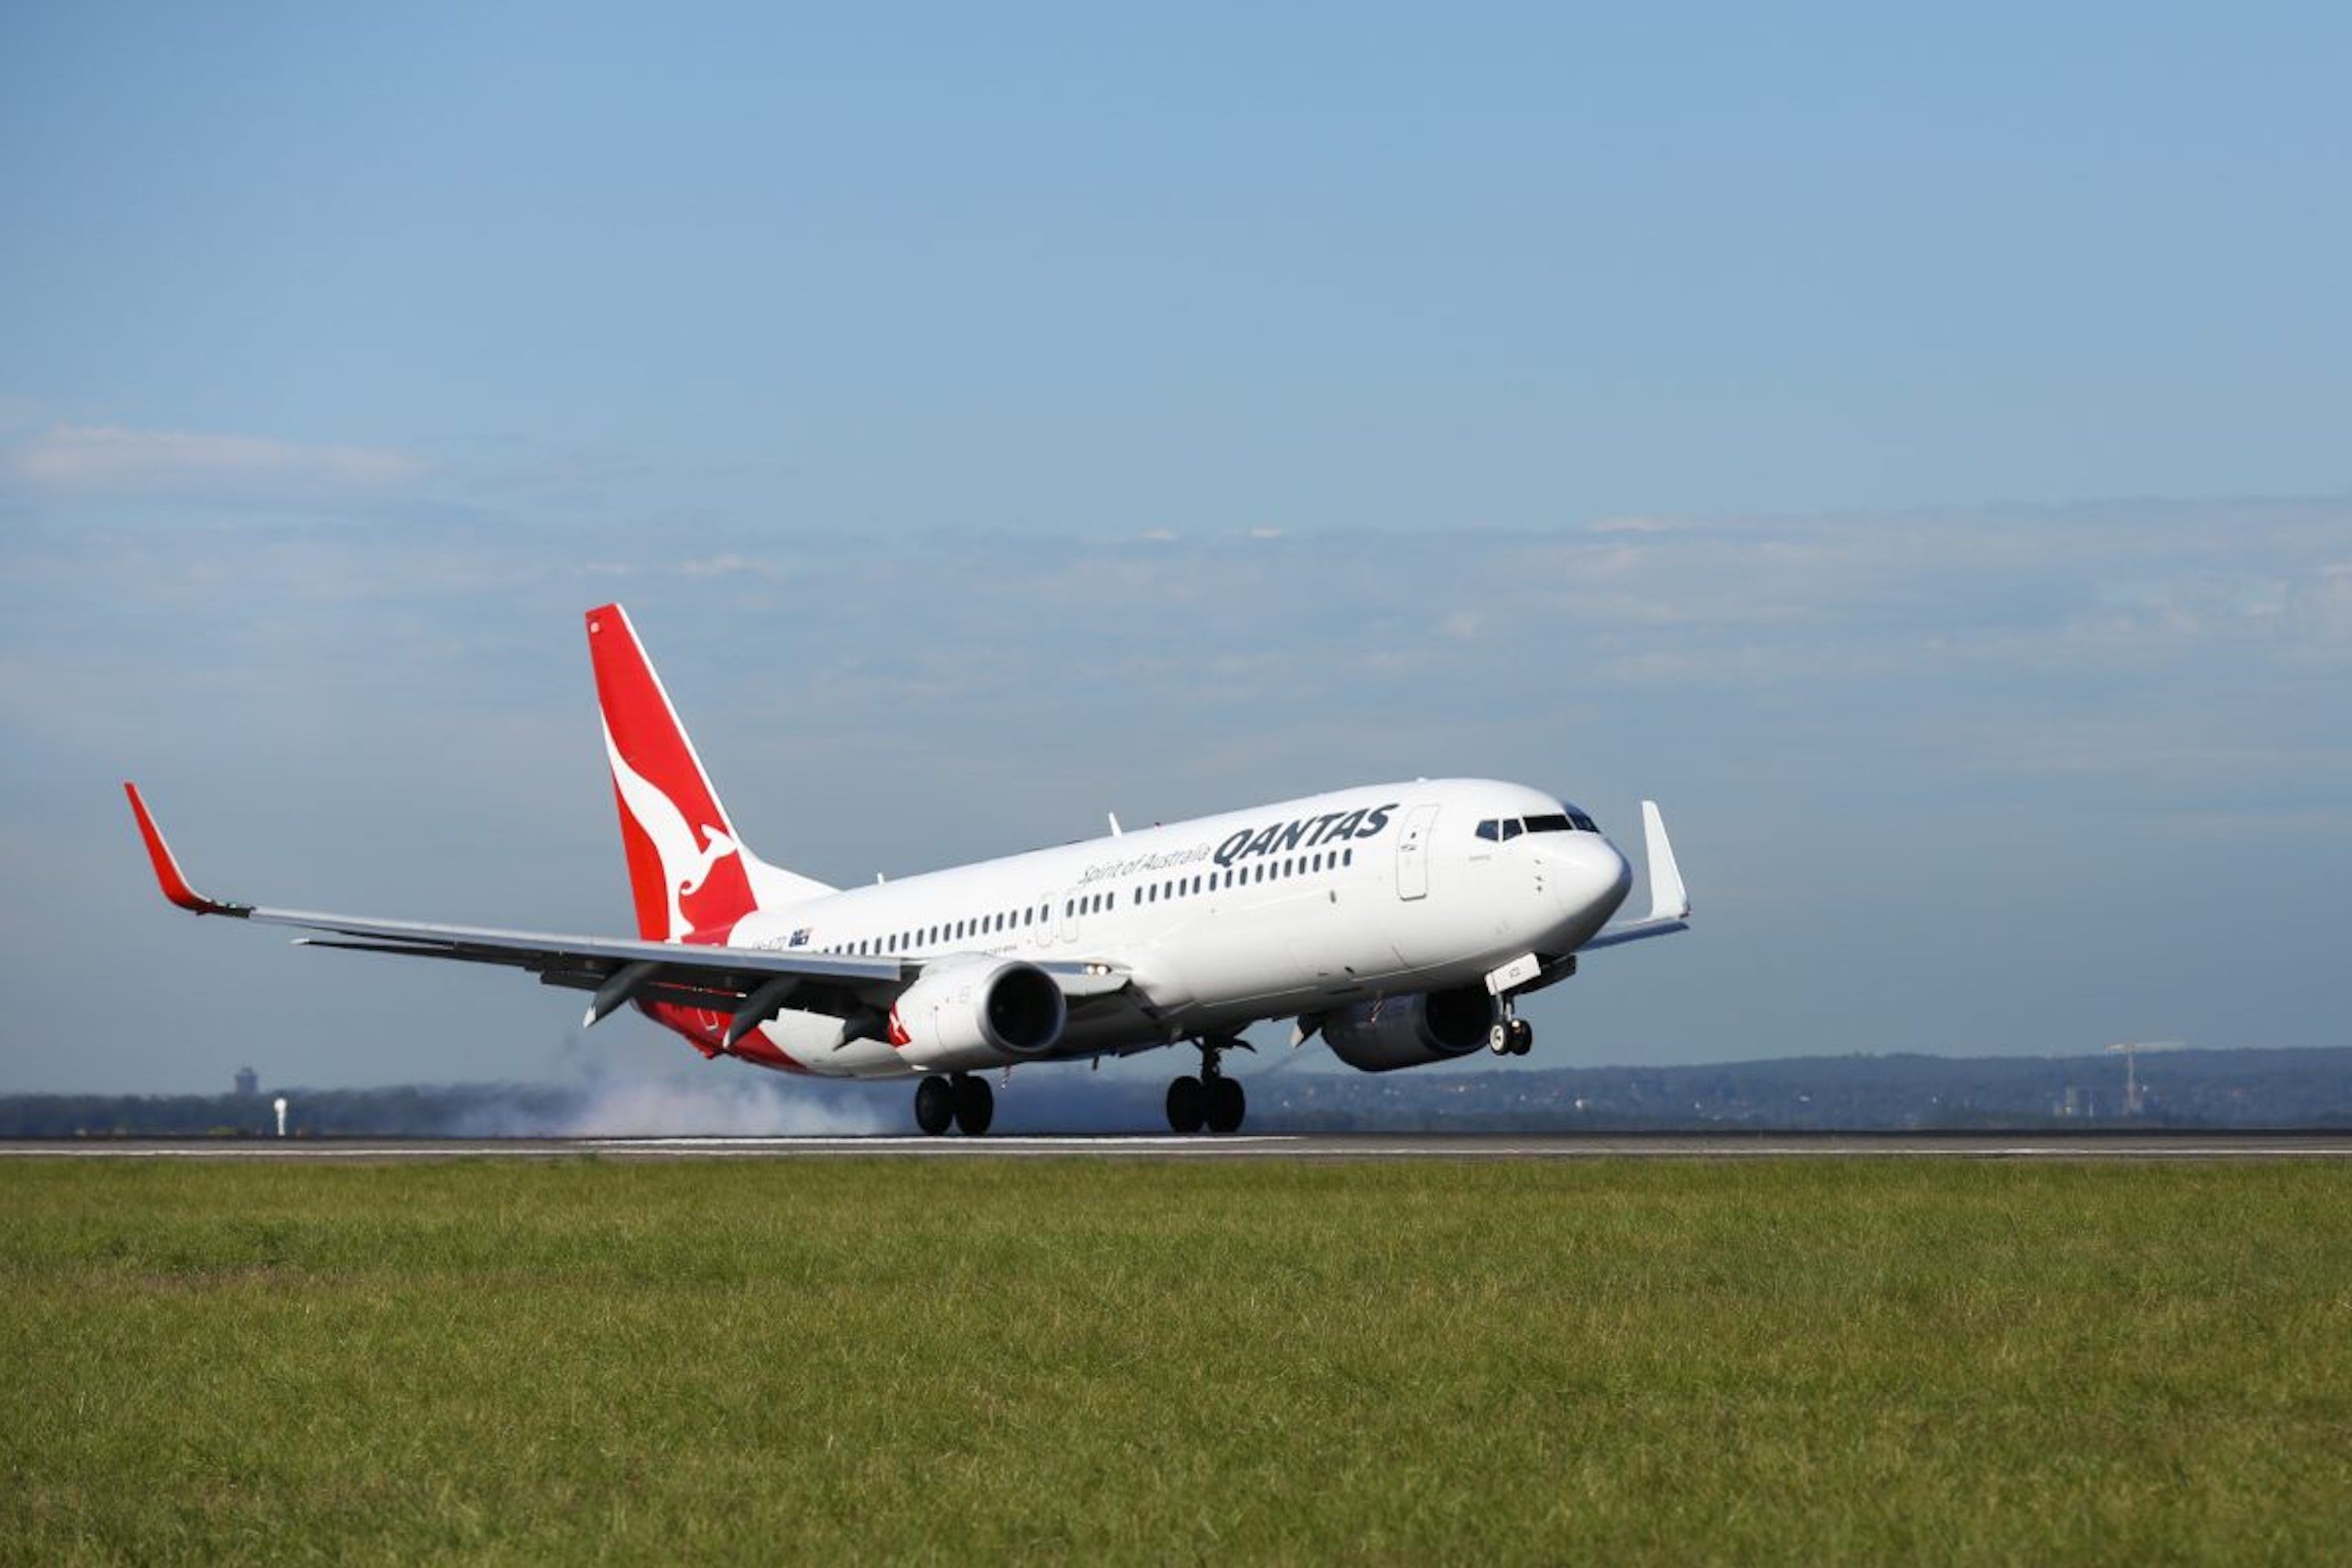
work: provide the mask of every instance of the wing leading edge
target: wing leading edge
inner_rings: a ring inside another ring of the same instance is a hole
[[[883,1015],[923,966],[899,959],[606,938],[363,918],[231,902],[199,893],[188,880],[134,784],[124,786],[163,893],[174,906],[200,915],[221,915],[316,933],[296,939],[299,945],[508,966],[534,973],[544,984],[596,992],[585,1021],[591,1025],[632,1001],[666,1002],[732,1014],[729,1044],[783,1005],[849,1017]],[[1095,964],[1040,964],[1072,998],[1100,994],[1122,985],[1126,979]]]

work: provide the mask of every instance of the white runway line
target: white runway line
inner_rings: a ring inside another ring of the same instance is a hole
[[[603,1149],[645,1149],[716,1151],[740,1148],[755,1152],[840,1147],[875,1151],[1050,1147],[1056,1148],[1163,1148],[1194,1146],[1208,1143],[1224,1147],[1300,1142],[1302,1134],[1237,1135],[1212,1140],[1171,1134],[1093,1135],[1016,1134],[974,1139],[910,1135],[844,1135],[614,1137],[579,1140],[580,1145]]]
[[[772,1137],[714,1136],[602,1137],[571,1140],[409,1142],[392,1140],[255,1142],[52,1141],[0,1142],[0,1158],[377,1162],[443,1159],[555,1159],[599,1156],[622,1160],[824,1158],[827,1157],[1275,1159],[1328,1161],[1435,1160],[1583,1160],[1922,1159],[2004,1161],[2143,1162],[2352,1159],[2352,1138],[2168,1141],[2153,1138],[2018,1141],[1848,1137],[1764,1142],[1743,1137],[1670,1136],[1653,1139],[1588,1135],[1519,1137],[1276,1134],[1210,1137],[1167,1134],[1005,1136],[974,1139],[912,1135]]]

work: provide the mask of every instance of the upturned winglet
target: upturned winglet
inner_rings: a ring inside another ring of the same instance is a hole
[[[1650,912],[1643,918],[1605,928],[1583,943],[1580,951],[1603,948],[1689,930],[1690,902],[1659,808],[1654,801],[1642,802],[1644,845],[1652,901]]]
[[[250,913],[252,907],[209,899],[194,890],[185,878],[134,784],[127,780],[123,785],[139,829],[164,897],[176,907],[196,913],[243,917]]]
[[[1691,906],[1660,811],[1654,801],[1642,801],[1647,867],[1652,894],[1651,920],[1686,920],[1691,912]]]

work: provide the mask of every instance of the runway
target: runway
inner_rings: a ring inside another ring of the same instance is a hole
[[[1684,1160],[1937,1158],[1989,1161],[2148,1162],[2352,1159],[2352,1132],[2131,1132],[2109,1133],[1790,1133],[1528,1134],[1280,1133],[1214,1137],[1160,1135],[1015,1135],[973,1139],[917,1136],[665,1137],[458,1140],[369,1138],[28,1140],[0,1142],[0,1161],[28,1158],[385,1163],[414,1160],[534,1160],[593,1158],[634,1161],[813,1158],[1260,1160],[1315,1161],[1670,1159]]]

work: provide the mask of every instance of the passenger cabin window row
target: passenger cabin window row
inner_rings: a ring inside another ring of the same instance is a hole
[[[1040,904],[852,942],[845,945],[820,950],[854,955],[885,955],[1013,931],[1050,922],[1051,904]]]
[[[1353,848],[1254,863],[1250,865],[1139,886],[1130,890],[1131,900],[1139,905],[1199,895],[1205,892],[1353,866]]]
[[[1490,841],[1507,841],[1527,833],[1568,832],[1574,831],[1599,833],[1597,826],[1590,816],[1580,811],[1571,809],[1562,814],[1531,816],[1524,818],[1487,819],[1477,824],[1476,837]]]
[[[890,955],[1050,924],[1051,904],[1044,904],[923,927],[816,950],[861,956]],[[1353,867],[1353,849],[1348,848],[1234,868],[1136,887],[1129,893],[1136,906],[1254,883]],[[1065,899],[1062,913],[1066,919],[1107,912],[1117,905],[1116,893],[1101,892]],[[1481,826],[1481,837],[1490,837],[1491,823]]]

